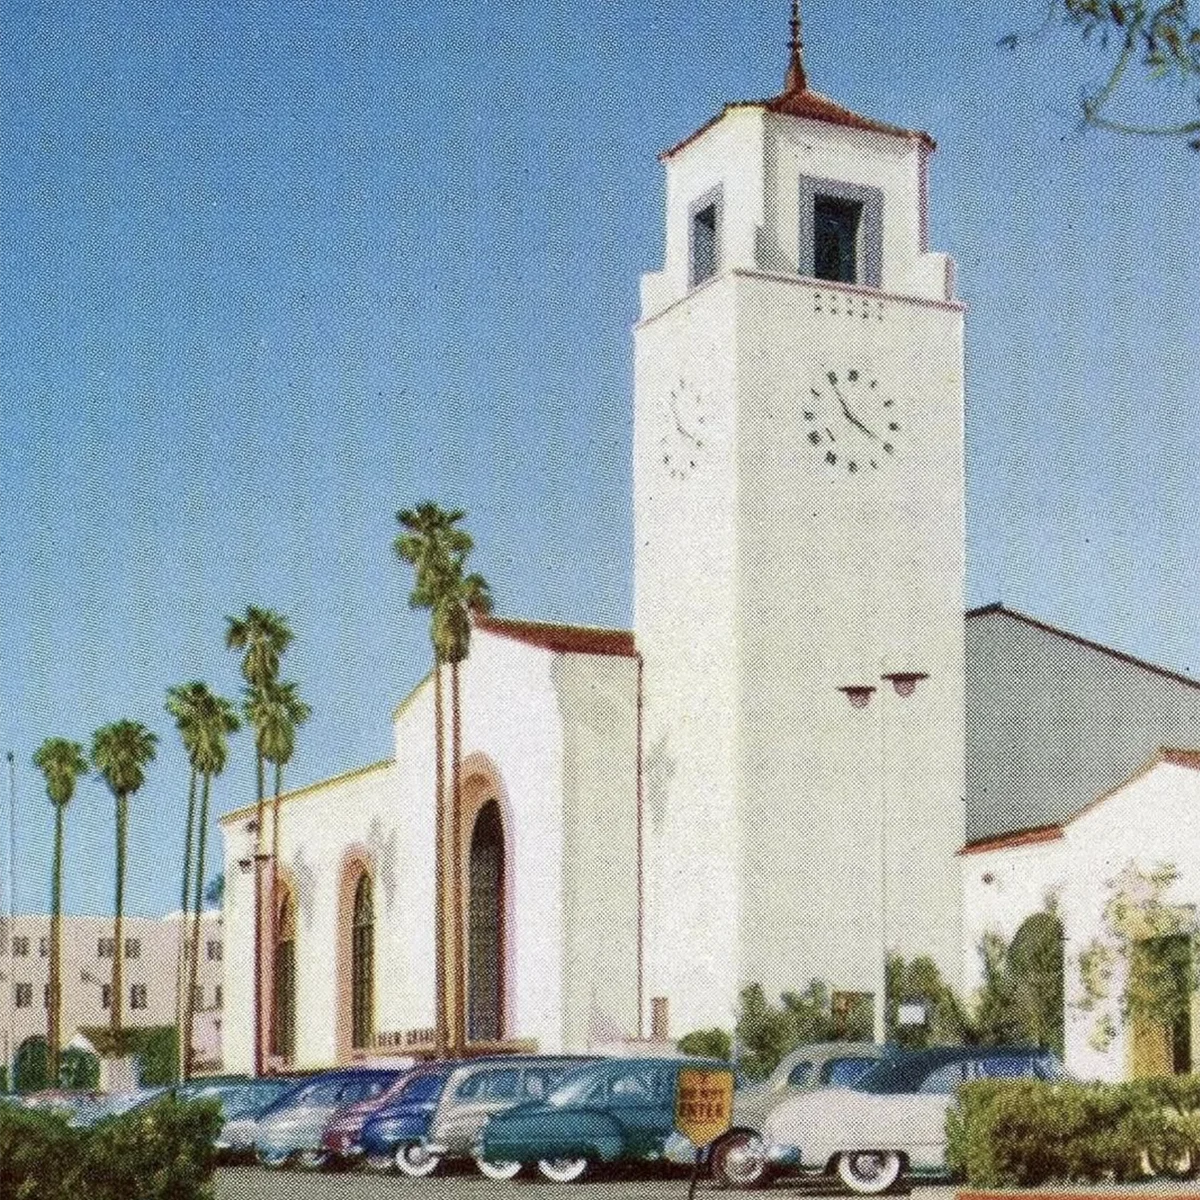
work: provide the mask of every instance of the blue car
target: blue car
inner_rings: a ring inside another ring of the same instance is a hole
[[[394,1099],[372,1116],[362,1128],[361,1140],[366,1164],[372,1170],[388,1170],[394,1166],[404,1174],[416,1178],[431,1175],[439,1165],[440,1156],[427,1153],[424,1143],[433,1116],[448,1079],[461,1062],[451,1061],[422,1066],[413,1070]]]

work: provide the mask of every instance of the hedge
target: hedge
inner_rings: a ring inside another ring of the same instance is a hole
[[[221,1106],[212,1100],[183,1103],[169,1098],[86,1129],[71,1128],[62,1114],[0,1105],[0,1195],[6,1200],[183,1200],[211,1200],[209,1184],[214,1163],[213,1143],[222,1126]]]
[[[1027,1081],[980,1081],[965,1085],[947,1119],[947,1166],[974,1187],[1036,1186],[1050,1182],[1125,1181],[1157,1173],[1191,1176],[1200,1162],[1200,1077],[1183,1076],[1110,1085]]]

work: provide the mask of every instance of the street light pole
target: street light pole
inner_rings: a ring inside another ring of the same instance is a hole
[[[878,737],[879,741],[877,798],[879,814],[878,832],[879,910],[878,929],[879,933],[876,960],[876,999],[873,1008],[873,1039],[881,1047],[886,1041],[888,938],[888,848],[887,727],[884,706],[881,698],[878,723]],[[880,681],[892,683],[893,693],[902,700],[912,696],[918,682],[928,679],[926,672],[881,672]],[[877,689],[874,684],[854,684],[838,687],[854,709],[866,709]]]

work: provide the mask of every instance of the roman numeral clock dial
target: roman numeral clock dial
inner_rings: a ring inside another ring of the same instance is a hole
[[[839,370],[825,369],[812,380],[802,401],[801,415],[805,426],[804,446],[830,470],[853,474],[880,470],[896,453],[902,429],[895,395],[869,370],[860,366]]]

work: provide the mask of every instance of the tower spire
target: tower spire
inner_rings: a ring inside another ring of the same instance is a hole
[[[789,61],[785,78],[784,94],[807,91],[807,78],[803,60],[803,38],[800,8],[800,0],[792,0],[791,6],[790,29],[791,36],[789,44],[790,52]]]

